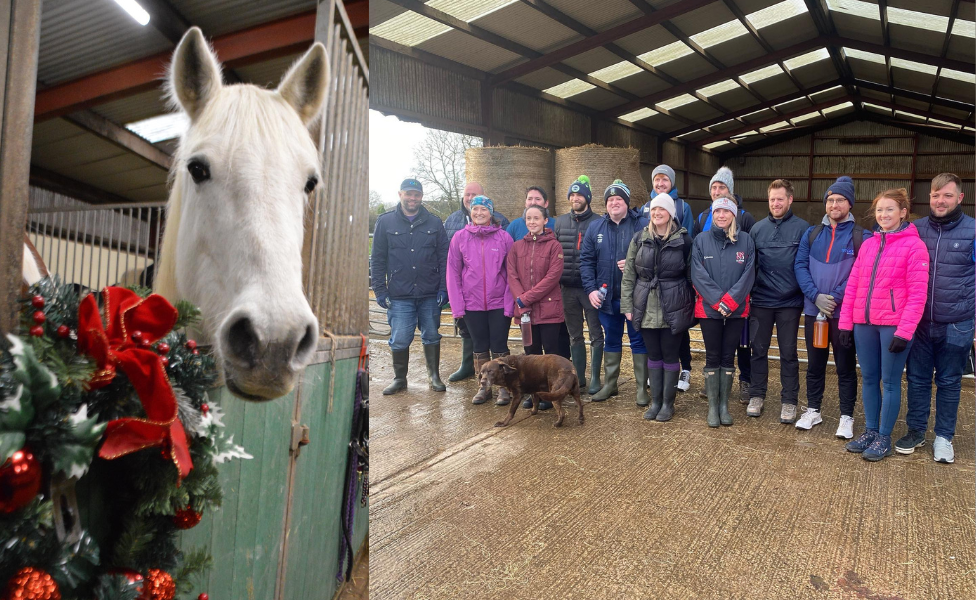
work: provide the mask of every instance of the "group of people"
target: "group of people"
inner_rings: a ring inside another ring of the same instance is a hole
[[[936,386],[934,460],[950,463],[964,367],[976,334],[976,220],[963,213],[961,179],[947,172],[932,179],[929,216],[909,223],[911,202],[905,189],[885,189],[874,198],[870,212],[877,224],[869,230],[858,226],[854,217],[855,189],[851,177],[841,176],[824,193],[824,218],[812,226],[791,211],[795,191],[787,179],[777,179],[768,185],[768,216],[757,222],[734,192],[733,172],[722,166],[710,180],[711,205],[695,219],[689,205],[678,197],[674,169],[662,164],[653,170],[651,200],[633,207],[629,187],[618,179],[604,190],[605,215],[594,213],[589,179],[583,175],[568,188],[569,211],[553,219],[544,188],[527,189],[524,214],[509,223],[477,182],[465,185],[462,207],[443,223],[422,206],[422,185],[412,178],[401,183],[400,203],[376,222],[371,262],[372,288],[390,323],[394,381],[382,393],[391,395],[405,388],[410,345],[419,324],[431,390],[446,390],[439,374],[440,310],[448,301],[462,339],[462,363],[449,382],[474,376],[485,362],[507,354],[511,318],[520,319],[525,354],[558,354],[572,361],[582,387],[596,403],[617,395],[624,327],[628,333],[636,384],[636,400],[646,420],[667,421],[673,418],[676,394],[689,388],[691,364],[690,328],[699,323],[705,348],[703,396],[708,400],[707,423],[711,428],[734,423],[729,408],[738,360],[740,400],[751,418],[762,415],[768,384],[768,354],[775,325],[781,369],[780,421],[807,430],[823,422],[821,413],[830,348],[836,365],[840,418],[836,436],[867,460],[878,461],[896,451],[908,455],[925,442],[934,376]],[[798,340],[801,315],[808,358],[805,411],[798,417],[799,379]],[[901,407],[901,380],[907,364],[908,386],[907,433],[893,444],[891,436]],[[864,432],[854,440],[854,412],[860,363]],[[481,386],[472,401],[478,405],[492,399],[492,390]],[[589,381],[583,319],[588,325],[590,352]],[[518,402],[500,389],[495,404]]]

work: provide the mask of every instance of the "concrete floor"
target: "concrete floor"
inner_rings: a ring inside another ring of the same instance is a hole
[[[492,427],[507,407],[469,404],[477,385],[473,379],[450,385],[446,394],[428,391],[419,336],[411,351],[409,390],[393,396],[380,395],[393,374],[386,340],[371,340],[371,413],[370,598],[569,599],[742,599],[789,598],[903,600],[976,598],[976,509],[973,380],[965,380],[952,466],[932,461],[930,429],[926,445],[910,456],[896,455],[874,464],[846,451],[834,434],[837,424],[836,379],[828,380],[823,424],[805,432],[779,423],[779,368],[771,368],[769,399],[761,419],[746,418],[745,406],[733,401],[734,426],[711,429],[705,425],[706,402],[698,397],[703,357],[696,354],[692,390],[679,395],[674,419],[667,423],[645,422],[635,404],[632,368],[621,374],[621,395],[604,403],[586,403],[586,425],[577,426],[572,403],[564,427],[553,429],[554,411],[532,416],[522,409],[507,429]],[[444,339],[441,364],[444,380],[459,362],[460,342]],[[864,429],[858,400],[854,433]],[[902,436],[905,426],[900,420],[893,435]]]

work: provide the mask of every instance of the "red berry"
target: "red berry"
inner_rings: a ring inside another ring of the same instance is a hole
[[[163,355],[168,354],[171,348],[168,344],[164,342],[157,343],[156,349],[158,353]]]
[[[132,341],[136,343],[141,343],[142,340],[144,335],[143,332],[137,330],[132,333],[131,336]]]
[[[185,345],[188,350],[194,350],[197,348],[197,344],[194,340],[190,339],[189,341],[188,339]]]
[[[31,300],[31,305],[35,308],[40,309],[44,307],[46,303],[45,298],[39,295],[34,295]]]
[[[209,597],[207,593],[202,593],[198,596],[197,600],[209,600]]]
[[[194,348],[192,351],[192,354],[195,355],[199,355],[199,350]]]
[[[70,328],[65,325],[60,325],[56,331],[58,336],[62,338],[67,338],[70,334]]]
[[[202,413],[204,415],[208,414],[209,410],[209,406],[207,403],[203,403],[200,408]]]
[[[44,328],[40,325],[36,325],[31,327],[29,331],[30,335],[36,337],[40,337],[44,335]]]
[[[161,362],[164,368],[167,367],[168,367],[170,361],[169,360],[167,357],[162,357],[161,360]]]
[[[151,347],[151,341],[147,338],[143,337],[138,342],[140,346],[147,349]]]
[[[41,311],[37,311],[33,313],[32,318],[35,323],[39,325],[43,324],[46,320],[46,315]]]

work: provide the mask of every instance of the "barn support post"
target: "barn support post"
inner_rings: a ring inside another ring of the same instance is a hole
[[[816,132],[811,132],[810,137],[810,146],[808,158],[809,162],[808,167],[809,167],[808,174],[808,194],[807,201],[812,203],[813,195],[813,184],[814,162],[814,152],[815,148]]]
[[[40,29],[41,3],[33,0],[0,0],[0,270],[0,331],[12,331],[17,323],[17,299],[21,289],[23,245],[27,209],[32,132]]]
[[[915,190],[917,171],[917,162],[919,139],[918,133],[914,132],[912,138],[912,148],[911,177],[909,183],[910,187],[909,192],[910,205],[911,207],[909,212],[914,212],[915,198]]]

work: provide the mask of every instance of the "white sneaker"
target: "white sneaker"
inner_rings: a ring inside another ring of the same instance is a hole
[[[805,430],[809,430],[814,426],[822,423],[822,417],[819,410],[813,409],[808,407],[798,420],[795,425],[796,428]]]
[[[937,436],[933,444],[933,449],[934,461],[942,463],[954,463],[954,453],[951,441],[948,440],[940,436]]]
[[[677,385],[677,389],[682,392],[690,389],[690,371],[686,370],[682,370],[680,373],[679,378]]]
[[[835,434],[837,438],[846,439],[853,439],[853,428],[854,420],[852,416],[841,415],[838,428]]]

